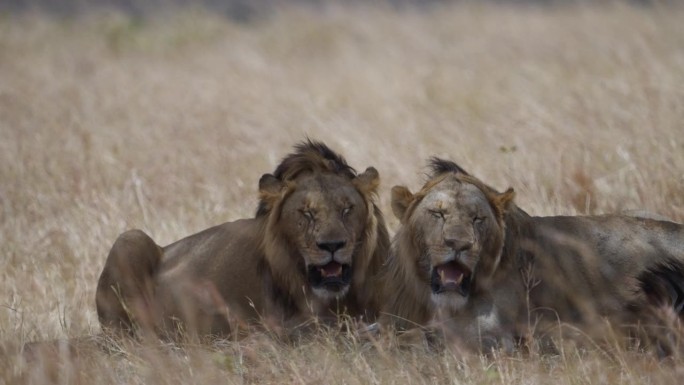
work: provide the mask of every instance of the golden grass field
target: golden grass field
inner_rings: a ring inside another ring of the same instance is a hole
[[[28,361],[16,354],[25,342],[97,335],[100,331],[94,304],[95,285],[109,249],[120,232],[139,227],[163,245],[215,224],[254,215],[258,179],[305,137],[321,140],[343,154],[358,171],[373,164],[382,176],[380,203],[392,232],[398,227],[389,207],[389,188],[400,183],[416,189],[423,182],[425,159],[433,155],[449,158],[498,189],[516,188],[518,205],[534,215],[602,213],[641,208],[684,222],[684,22],[684,8],[635,7],[618,5],[552,7],[452,5],[399,10],[379,5],[278,10],[245,25],[199,10],[170,13],[142,21],[117,13],[95,14],[68,20],[38,15],[6,16],[0,20],[0,384],[29,383],[95,384],[100,383],[157,384],[195,383],[470,384],[614,384],[683,383],[684,371],[679,358],[661,363],[649,355],[628,351],[606,353],[603,349],[563,350],[559,356],[522,355],[482,357],[415,347],[398,348],[391,340],[373,344],[348,335],[325,331],[292,347],[262,335],[205,346],[189,346],[124,344],[109,354],[97,349],[42,355]]]

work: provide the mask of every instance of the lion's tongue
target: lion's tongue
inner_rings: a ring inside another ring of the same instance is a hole
[[[464,277],[464,272],[457,268],[452,264],[448,264],[437,267],[437,272],[439,275],[442,285],[446,285],[450,284],[459,285],[462,281]]]
[[[321,267],[320,270],[321,274],[323,278],[332,277],[337,277],[341,275],[342,271],[342,265],[338,263],[333,261]]]

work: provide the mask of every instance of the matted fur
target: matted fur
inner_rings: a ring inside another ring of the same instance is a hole
[[[625,215],[565,217],[531,217],[513,203],[513,189],[500,193],[467,173],[453,162],[432,158],[431,163],[432,172],[421,190],[413,195],[405,187],[395,186],[392,192],[392,208],[402,223],[392,242],[385,278],[387,301],[382,321],[405,329],[414,325],[435,327],[476,349],[510,348],[532,335],[551,339],[573,335],[567,330],[580,331],[584,337],[600,339],[606,337],[606,324],[619,335],[638,336],[641,342],[649,344],[660,354],[671,354],[678,346],[677,331],[671,327],[683,315],[684,249],[684,226],[675,223]],[[493,218],[475,233],[475,245],[461,254],[454,252],[455,260],[467,259],[474,267],[466,296],[434,294],[430,284],[430,272],[435,270],[433,250],[444,245],[426,244],[434,226],[470,229],[476,227],[464,213],[475,212],[490,211]],[[440,221],[421,220],[423,199],[451,193],[455,197]],[[466,191],[467,185],[476,187],[485,203],[478,208]],[[472,250],[478,250],[477,255],[467,254]],[[559,324],[573,327],[558,329]]]
[[[100,279],[96,298],[99,318],[104,328],[129,331],[138,325],[161,334],[181,329],[194,335],[226,335],[245,322],[263,322],[293,328],[314,318],[333,319],[342,314],[369,320],[375,319],[380,306],[376,276],[388,254],[389,238],[383,217],[374,200],[380,177],[372,166],[360,175],[339,155],[320,142],[307,141],[297,145],[294,152],[285,157],[273,174],[264,174],[259,182],[259,204],[255,218],[224,223],[160,248],[139,229],[122,234],[113,247]],[[329,261],[341,266],[350,266],[351,276],[347,289],[332,291],[325,286],[314,290],[307,279],[307,268],[318,272],[316,263]],[[330,244],[338,245],[339,249],[327,250]],[[317,214],[305,213],[304,209],[317,210]],[[294,206],[301,201],[309,206]]]

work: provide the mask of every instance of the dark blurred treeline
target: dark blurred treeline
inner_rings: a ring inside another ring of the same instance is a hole
[[[164,11],[172,10],[176,8],[203,8],[208,11],[222,14],[231,19],[247,21],[282,6],[293,5],[316,7],[324,7],[333,4],[382,4],[399,8],[420,8],[433,6],[437,4],[465,2],[476,3],[481,3],[485,1],[491,3],[549,5],[557,5],[620,2],[620,0],[485,0],[481,1],[467,0],[197,0],[193,1],[185,0],[0,0],[0,13],[9,14],[28,12],[39,12],[63,16],[69,16],[104,10],[114,10],[143,18]],[[625,0],[621,2],[645,5],[656,4],[675,3],[679,0]]]

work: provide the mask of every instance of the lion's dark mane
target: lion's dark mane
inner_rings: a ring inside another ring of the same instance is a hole
[[[272,175],[281,181],[289,181],[296,178],[303,173],[320,172],[328,172],[343,176],[352,179],[356,177],[357,173],[355,169],[347,164],[346,160],[340,155],[321,142],[308,139],[295,145],[295,151],[285,156]],[[256,217],[265,216],[268,212],[268,206],[266,202],[261,200],[258,205]]]
[[[458,173],[462,174],[469,175],[466,171],[454,162],[443,159],[436,157],[431,157],[428,162],[428,166],[431,171],[430,177],[431,179],[445,173]]]

